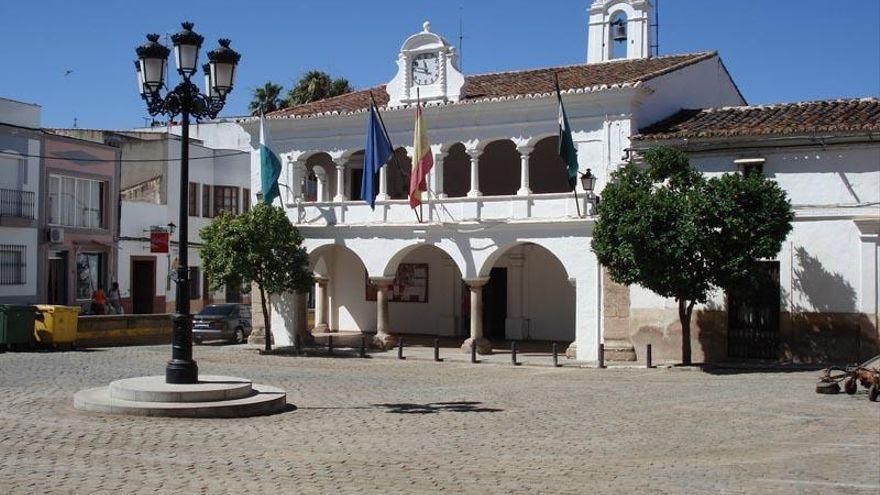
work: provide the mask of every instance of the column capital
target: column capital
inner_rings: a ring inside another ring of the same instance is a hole
[[[534,150],[534,146],[526,145],[520,145],[516,147],[517,151],[521,154],[522,157],[528,157]]]
[[[466,278],[462,279],[469,287],[473,289],[475,288],[479,288],[483,286],[489,282],[490,278],[488,277],[478,277],[476,278]]]
[[[386,289],[390,288],[393,284],[395,277],[387,277],[384,276],[380,277],[369,277],[370,282],[378,288],[382,289]]]
[[[327,285],[329,281],[329,277],[317,276],[313,276],[314,280],[318,285],[325,286]]]
[[[468,156],[473,160],[479,159],[479,158],[483,153],[483,149],[478,148],[474,147],[475,148],[466,148],[465,151]]]

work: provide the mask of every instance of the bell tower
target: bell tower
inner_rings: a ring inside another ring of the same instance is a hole
[[[654,19],[654,6],[652,0],[594,0],[589,9],[588,50],[587,63],[605,62],[618,59],[637,59],[650,57],[653,44],[652,20]]]

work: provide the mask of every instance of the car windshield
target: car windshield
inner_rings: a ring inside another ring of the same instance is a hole
[[[228,316],[236,306],[215,305],[209,305],[200,311],[198,315],[209,316]]]

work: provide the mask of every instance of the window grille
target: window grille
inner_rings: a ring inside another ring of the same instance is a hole
[[[26,257],[25,252],[26,246],[22,245],[10,245],[2,244],[0,247],[0,285],[22,285],[27,283],[26,276]]]

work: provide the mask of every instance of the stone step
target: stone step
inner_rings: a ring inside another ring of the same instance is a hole
[[[166,384],[164,376],[152,376],[123,379],[112,382],[109,387],[110,398],[142,402],[212,402],[244,398],[253,395],[252,382],[245,379],[225,376],[201,375],[197,384]]]
[[[248,384],[251,391],[249,396],[223,400],[186,402],[174,401],[162,401],[164,402],[119,399],[111,396],[111,386],[81,390],[74,395],[74,407],[79,410],[109,414],[118,414],[144,416],[186,417],[197,418],[224,418],[257,416],[278,413],[287,409],[286,392],[278,388],[251,383],[243,379],[234,379]],[[196,386],[213,387],[218,384],[205,384]]]

